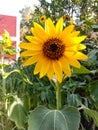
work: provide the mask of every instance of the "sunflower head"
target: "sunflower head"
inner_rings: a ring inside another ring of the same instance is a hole
[[[2,45],[4,49],[8,48],[8,47],[12,46],[12,41],[10,37],[9,32],[6,30],[4,30],[4,33],[2,35]]]
[[[2,37],[4,40],[9,38],[9,32],[7,30],[3,30],[5,31],[3,32]]]
[[[46,19],[46,16],[44,15],[43,14],[40,18],[40,23],[44,23]]]
[[[49,17],[45,22],[45,26],[44,28],[40,25],[38,23],[34,22],[34,27],[31,28],[32,36],[26,36],[26,38],[28,41],[27,43],[23,42],[20,44],[20,48],[25,49],[21,54],[21,57],[27,57],[26,61],[24,63],[25,67],[26,66],[36,63],[35,65],[34,74],[40,73],[40,78],[46,75],[47,75],[49,79],[51,79],[55,76],[60,83],[62,80],[63,74],[67,75],[69,77],[72,75],[70,66],[73,66],[79,68],[81,66],[78,60],[86,60],[87,58],[87,56],[80,51],[86,48],[86,46],[81,43],[86,37],[87,36],[79,36],[79,34],[80,32],[75,30],[74,27],[74,25],[70,25],[66,27],[63,30],[63,18],[61,18],[57,21],[56,25],[54,25],[52,20]]]
[[[63,16],[65,20],[69,21],[70,20],[70,16],[67,14]]]

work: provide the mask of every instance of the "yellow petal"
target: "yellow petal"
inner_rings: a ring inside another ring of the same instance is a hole
[[[69,58],[73,56],[74,54],[74,52],[72,51],[65,51],[64,53],[65,57],[69,57]]]
[[[35,44],[39,44],[43,42],[39,39],[33,36],[25,36],[26,39],[30,42]]]
[[[77,52],[74,56],[74,58],[82,60],[84,60],[88,59],[88,56],[80,52]]]
[[[39,53],[39,56],[41,52],[39,51],[31,51],[27,50],[29,51],[25,51],[21,53],[22,58],[23,57],[28,56],[38,55]]]
[[[26,60],[26,62],[24,62],[24,66],[28,66],[33,64],[36,63],[39,59],[39,55],[34,55],[36,56],[31,57]]]
[[[32,36],[25,36],[26,39],[31,42],[34,41],[34,37]]]
[[[28,56],[32,56],[33,52],[32,54],[32,51],[25,51],[21,53],[22,58],[23,57]]]
[[[51,63],[50,60],[49,60],[45,58],[43,58],[43,63],[41,64],[43,64],[40,71],[40,78],[44,76],[44,74],[45,76],[48,71],[51,65],[49,64]]]
[[[3,32],[2,37],[3,39],[10,38],[9,32],[5,29],[4,30],[4,34]]]
[[[25,36],[27,40],[31,42],[32,43],[33,42],[35,44],[42,44],[43,43],[43,39],[42,41],[39,37],[33,36],[31,37],[33,38],[28,38],[32,36]],[[33,27],[30,29],[33,30]]]
[[[78,49],[78,50],[82,50],[86,48],[86,46],[82,44],[79,44]]]
[[[66,51],[65,49],[66,52],[64,53],[69,52],[77,52],[78,50],[82,50],[86,48],[86,46],[82,44],[76,43],[78,44],[74,44],[70,46],[66,46]]]
[[[62,81],[62,67],[59,61],[54,61],[53,64],[53,68],[58,81],[61,83]]]
[[[61,39],[62,37],[63,43],[64,43],[66,48],[68,47],[72,47],[73,46],[77,44],[73,42],[72,39],[71,35],[66,35],[68,34],[64,35],[60,34],[62,35]]]
[[[80,37],[76,37],[72,38],[73,42],[75,43],[79,43],[83,41],[86,37],[87,36],[78,36]]]
[[[75,37],[79,35],[80,31],[73,31],[71,34],[72,37]]]
[[[80,68],[81,65],[80,64],[75,58],[71,57],[72,58],[67,58],[69,64],[77,68]]]
[[[62,35],[66,35],[64,36],[69,35],[69,33],[71,33],[74,29],[74,25],[70,25],[68,26],[63,30]]]
[[[31,43],[20,43],[19,47],[20,45],[20,49],[21,48],[29,50],[42,50],[42,46],[40,45],[35,44]]]
[[[34,28],[31,28],[31,31],[33,34],[34,35],[40,39],[44,41],[45,40],[49,37],[48,36],[45,31],[42,27],[43,26],[41,26],[38,24],[34,22]]]
[[[71,70],[69,64],[66,64],[64,70],[63,70],[66,75],[66,76],[71,77]]]
[[[63,28],[63,18],[60,18],[57,23],[56,26],[56,33],[58,33],[62,32]]]
[[[71,47],[67,47],[66,50],[65,55],[67,52],[67,56],[70,52],[72,56],[76,51],[77,53],[77,46],[73,46]],[[73,54],[73,52],[74,52],[74,53]]]
[[[32,44],[30,43],[21,43],[19,44],[20,48],[32,50]]]
[[[62,66],[63,71],[69,78],[71,76],[71,72],[70,67],[67,60],[65,59],[67,58],[62,57],[61,59],[60,57],[60,62]]]
[[[34,71],[34,74],[36,74],[40,72],[41,71],[41,67],[44,66],[44,61],[43,63],[44,59],[44,58],[42,54],[40,54],[39,59],[36,64]]]
[[[48,78],[51,79],[52,79],[54,74],[53,63],[54,62],[50,61],[51,63],[49,64],[51,64],[47,73]]]
[[[50,36],[54,36],[55,32],[55,27],[51,19],[49,18],[48,18],[45,23],[45,28],[46,34],[47,32]]]

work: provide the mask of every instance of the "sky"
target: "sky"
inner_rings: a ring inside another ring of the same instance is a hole
[[[38,0],[0,0],[0,14],[10,15],[14,15],[12,16],[16,15],[20,15],[19,10],[23,9],[26,5],[26,7],[31,6],[32,8],[33,5],[37,5],[39,3]]]

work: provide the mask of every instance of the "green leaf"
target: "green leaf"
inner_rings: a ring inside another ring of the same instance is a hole
[[[42,106],[39,107],[35,109],[35,110],[31,112],[29,117],[28,124],[29,128],[28,126],[28,130],[78,130],[80,120],[80,116],[79,112],[76,108],[72,107],[68,107],[63,109],[64,110],[50,110]]]
[[[11,55],[15,55],[16,53],[16,49],[13,47],[8,47],[10,48],[6,48],[4,51],[5,53]]]
[[[32,85],[32,81],[31,83],[30,81],[27,76],[27,75],[24,74],[21,70],[17,69],[16,69],[12,71],[11,71],[8,73],[5,72],[4,75],[3,79],[4,78],[5,79],[9,76],[14,73],[16,73],[20,74],[24,81],[29,84]]]
[[[26,117],[27,119],[25,109],[23,105],[23,102],[17,97],[16,99],[11,105],[8,111],[8,115],[11,120],[15,122],[16,126],[19,128],[24,129],[24,128],[26,121]]]
[[[88,57],[89,57],[87,61],[85,61],[89,64],[96,65],[97,63],[97,55],[96,55],[98,51],[98,50],[94,49],[92,50],[88,53]]]
[[[85,67],[83,66],[79,67],[81,68],[77,68],[73,67],[73,74],[88,74],[92,72]]]
[[[89,85],[90,87],[89,86],[90,91],[90,95],[91,95],[95,103],[96,108],[98,109],[98,81],[97,80],[95,81],[90,83]]]
[[[82,101],[79,95],[75,94],[69,94],[68,92],[67,99],[68,105],[72,106],[77,107],[81,104]]]
[[[98,127],[98,112],[97,112],[94,110],[92,110],[88,108],[84,107],[83,109],[86,114],[93,119],[93,120],[97,127]]]

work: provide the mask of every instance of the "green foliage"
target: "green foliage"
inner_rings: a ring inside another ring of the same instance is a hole
[[[63,17],[67,14],[72,18],[74,18],[76,30],[80,30],[80,34],[84,34],[88,36],[87,37],[84,44],[88,47],[87,48],[84,53],[88,55],[88,60],[84,62],[83,60],[81,63],[82,65],[80,69],[72,68],[73,74],[71,78],[65,77],[63,81],[60,85],[61,89],[61,110],[56,110],[56,89],[55,85],[58,85],[54,80],[50,81],[46,76],[40,79],[38,75],[33,75],[34,67],[36,65],[33,65],[26,67],[23,66],[20,60],[20,58],[12,63],[13,64],[0,63],[0,129],[3,130],[23,130],[21,129],[28,130],[50,129],[61,130],[94,130],[98,129],[98,32],[98,1],[94,0],[90,1],[91,0],[51,0],[50,3],[44,0],[39,0],[40,4],[37,6],[36,4],[34,11],[28,7],[21,10],[20,12],[22,15],[21,26],[21,30],[20,32],[21,36],[21,40],[25,40],[25,35],[31,35],[30,29],[32,25],[33,21],[37,22],[43,25],[45,24],[40,22],[40,18],[43,14],[48,18],[50,16],[55,23],[59,17]],[[12,53],[11,48],[6,50],[6,54],[14,54],[14,49]],[[65,20],[65,26],[69,24],[70,20],[63,19]]]
[[[68,106],[80,107],[78,106],[80,106],[82,101],[81,97],[77,94],[69,94],[68,92],[67,98]]]
[[[89,70],[83,66],[82,65],[79,69],[75,68],[73,68],[73,74],[90,74],[91,73],[90,70]]]
[[[13,97],[15,98],[13,102],[10,106],[8,110],[8,115],[10,119],[10,120],[14,121],[17,127],[23,129],[24,129],[25,124],[27,119],[27,114],[25,110],[25,108],[23,102],[17,97]]]
[[[68,107],[61,110],[50,110],[45,107],[41,107],[43,106],[36,108],[35,110],[30,113],[30,116],[28,122],[28,126],[29,124],[28,130],[51,130],[49,129],[54,130],[78,130],[80,119],[80,115],[77,109],[73,107]]]
[[[81,32],[86,33],[87,36],[92,35],[88,33],[95,28],[92,29],[92,25],[95,26],[96,26],[97,20],[97,14],[96,7],[98,6],[98,2],[95,0],[89,1],[91,0],[69,0],[71,1],[65,0],[51,0],[51,2],[50,2],[43,0],[39,0],[39,5],[36,5],[34,11],[30,8],[28,7],[21,10],[20,13],[22,14],[22,18],[20,26],[21,28],[21,39],[26,36],[25,35],[26,34],[30,34],[30,27],[31,27],[33,22],[35,21],[41,24],[40,19],[40,17],[44,15],[48,18],[49,16],[55,22],[59,19],[57,18],[63,17],[65,21],[65,25],[67,25],[70,21],[71,18],[73,18],[77,27],[77,28],[81,30]],[[69,20],[64,17],[67,15],[69,15],[70,19]],[[22,33],[25,29],[25,34]],[[26,17],[27,16],[29,17]]]
[[[97,112],[94,110],[89,109],[84,107],[85,108],[83,108],[85,113],[91,118],[92,118],[97,127],[98,127],[98,112]]]
[[[98,80],[95,80],[89,84],[90,90],[91,95],[93,100],[94,100],[95,103],[94,104],[97,110],[98,108]]]

